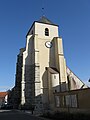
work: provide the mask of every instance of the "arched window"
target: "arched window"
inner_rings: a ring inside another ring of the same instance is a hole
[[[45,28],[45,36],[49,36],[49,29],[47,28]]]

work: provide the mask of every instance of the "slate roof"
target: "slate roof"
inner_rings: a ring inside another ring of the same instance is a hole
[[[43,16],[37,21],[36,22],[47,24],[59,26],[55,24],[54,23],[44,16]]]

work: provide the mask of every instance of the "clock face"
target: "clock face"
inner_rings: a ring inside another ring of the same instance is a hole
[[[47,48],[51,48],[52,47],[52,43],[49,41],[48,40],[45,44],[45,45]]]

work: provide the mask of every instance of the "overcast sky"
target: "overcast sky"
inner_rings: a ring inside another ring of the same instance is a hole
[[[5,91],[13,87],[15,82],[16,62],[18,52],[19,54],[19,49],[23,47],[25,47],[26,37],[25,37],[30,27],[34,21],[39,20],[43,13],[49,19],[54,23],[59,25],[59,35],[63,38],[64,50],[64,54],[66,59],[67,65],[81,80],[88,84],[90,84],[87,82],[90,77],[90,0],[0,0],[0,91]],[[44,12],[42,12],[42,7],[44,7]]]

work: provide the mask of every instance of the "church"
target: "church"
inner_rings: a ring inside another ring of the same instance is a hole
[[[17,96],[19,95],[20,103],[18,103],[22,106],[34,106],[34,110],[38,111],[49,110],[54,110],[55,106],[55,94],[67,92],[75,90],[84,89],[88,88],[71,70],[67,67],[66,62],[64,55],[63,48],[63,41],[61,37],[59,35],[59,26],[56,24],[55,24],[44,16],[42,16],[38,21],[34,21],[32,25],[27,33],[26,38],[26,44],[25,48],[21,48],[18,56],[16,70],[16,83],[15,85],[17,90],[16,90],[18,95]]]

